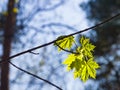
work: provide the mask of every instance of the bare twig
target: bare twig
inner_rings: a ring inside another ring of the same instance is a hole
[[[39,55],[39,53],[36,53],[32,51],[28,52],[35,55]]]
[[[88,31],[92,29],[96,28],[112,20],[118,17],[119,15],[120,17],[120,13],[117,14],[109,18],[98,24],[96,24],[96,25],[83,30],[81,30],[77,32],[67,35],[65,37],[58,39],[52,41],[47,43],[33,48],[19,53],[12,56],[11,56],[5,60],[0,61],[0,65],[2,63],[4,63],[10,60],[11,59],[24,54],[32,51],[38,49],[52,44],[56,42],[56,41],[70,36],[82,33],[83,32]]]
[[[32,74],[32,73],[25,70],[19,67],[12,63],[13,62],[8,61],[12,66],[20,70],[20,71],[24,71],[23,72],[32,76],[45,82],[55,87],[60,90],[61,90],[63,89],[58,86],[45,79],[42,78],[34,74]]]
[[[56,43],[54,44],[56,45],[61,49],[66,52],[74,54],[78,54],[78,53],[65,49],[64,49]]]

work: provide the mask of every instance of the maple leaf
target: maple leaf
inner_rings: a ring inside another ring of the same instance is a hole
[[[94,50],[95,46],[90,43],[89,39],[88,39],[83,36],[82,36],[80,40],[82,50],[81,48],[81,50],[84,55],[90,57],[90,58],[93,57],[92,52]]]
[[[92,58],[90,59],[86,62],[85,60],[84,63],[82,67],[79,72],[80,74],[81,72],[80,77],[85,83],[86,79],[87,81],[90,75],[90,77],[95,79],[96,75],[96,68],[97,70],[100,66],[94,61],[93,60]]]
[[[74,54],[70,54],[69,56],[68,54],[68,58],[64,60],[63,64],[67,65],[67,69],[68,71],[74,68],[73,62],[75,61],[76,57]]]
[[[96,77],[96,68],[97,70],[100,66],[94,61],[94,57],[92,53],[95,47],[95,46],[90,43],[89,39],[84,37],[83,35],[80,39],[80,42],[81,46],[78,46],[75,53],[73,55],[73,53],[68,55],[68,56],[63,62],[63,64],[67,65],[67,69],[68,71],[73,70],[74,72],[74,78],[81,78],[81,80],[85,82],[90,77],[95,79]],[[75,43],[74,38],[73,36],[65,37],[67,36],[60,36],[55,43],[56,46],[58,46],[58,49],[59,51],[65,49],[71,49],[73,43],[74,41]]]
[[[70,50],[72,46],[74,41],[74,37],[72,36],[67,37],[63,36],[59,36],[61,37],[58,37],[57,41],[54,43],[57,47],[58,45],[58,51],[63,50],[61,48],[65,49],[69,49]],[[61,38],[62,38],[62,39],[61,40]]]

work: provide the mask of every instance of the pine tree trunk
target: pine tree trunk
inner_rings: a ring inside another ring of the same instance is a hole
[[[14,15],[15,17],[13,10],[15,2],[14,1],[16,0],[9,0],[8,5],[8,14],[6,20],[6,22],[4,30],[4,34],[3,49],[3,53],[2,60],[6,60],[6,58],[8,58],[10,56],[11,46],[13,35],[15,22],[15,18]],[[1,70],[1,85],[0,90],[9,90],[9,64],[7,61],[6,63],[2,63]]]

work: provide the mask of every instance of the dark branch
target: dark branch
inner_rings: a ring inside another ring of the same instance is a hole
[[[78,54],[78,53],[68,50],[64,49],[61,47],[56,43],[54,44],[56,45],[61,49],[66,52],[74,54]]]
[[[96,24],[96,25],[83,30],[70,34],[65,36],[64,38],[68,37],[74,35],[79,34],[83,32],[88,31],[92,29],[96,28],[112,20],[118,17],[119,15],[120,17],[120,13],[119,13],[114,16],[109,18],[98,24]],[[45,44],[41,45],[36,47],[22,52],[17,54],[10,57],[5,60],[0,61],[0,64],[4,62],[4,63],[10,60],[11,59],[24,54],[32,51],[38,49],[52,44],[56,42],[58,39],[57,39],[55,40],[54,40]],[[63,39],[63,38],[59,38],[62,39]]]
[[[39,55],[39,53],[37,53],[30,51],[29,53],[36,55]]]
[[[60,90],[62,90],[62,88],[61,88],[47,80],[40,77],[25,70],[17,66],[11,62],[9,61],[10,64],[14,67],[20,70],[20,71],[24,71],[23,72],[34,77],[47,83],[55,87]]]
[[[93,26],[83,30],[81,30],[77,32],[67,35],[68,37],[74,35],[85,32],[86,31],[90,31],[88,30],[94,29],[110,21],[120,16],[120,13],[119,13],[115,15],[107,19],[106,19],[100,23],[97,24]]]
[[[27,53],[28,53],[34,50],[47,46],[57,41],[58,40],[54,40],[50,42],[39,46],[25,51],[21,52],[10,57],[5,60],[0,61],[0,65],[2,63],[4,63],[10,60],[11,59],[24,54]]]

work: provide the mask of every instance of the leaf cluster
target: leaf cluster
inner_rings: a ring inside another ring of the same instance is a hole
[[[67,69],[68,71],[73,70],[74,72],[74,78],[81,78],[81,80],[85,82],[90,77],[95,79],[96,75],[96,68],[97,70],[100,66],[94,61],[94,57],[92,53],[93,53],[95,46],[90,43],[89,39],[84,37],[83,35],[80,39],[80,43],[81,45],[77,47],[78,48],[74,51],[77,53],[72,53],[68,55],[68,56],[63,62],[63,64],[67,65]],[[73,36],[67,37],[64,38],[64,36],[62,36],[57,39],[59,40],[55,42],[55,45],[59,46],[58,47],[58,51],[59,50],[69,49],[70,50],[72,46],[75,41]],[[60,45],[61,48],[59,48]],[[63,38],[61,39],[59,38]]]

